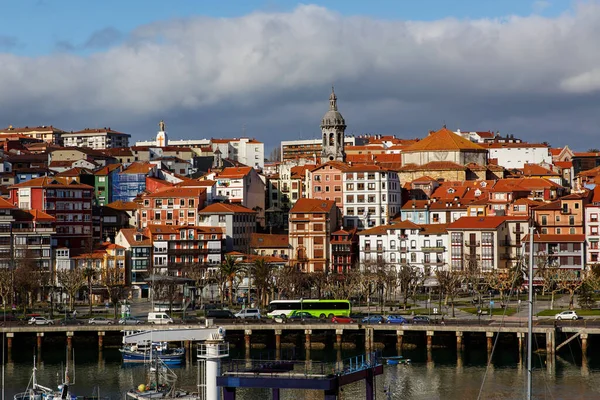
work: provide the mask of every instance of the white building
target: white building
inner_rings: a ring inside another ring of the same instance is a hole
[[[487,159],[496,159],[498,165],[508,169],[519,168],[523,168],[525,164],[542,164],[540,163],[552,164],[552,157],[549,146],[542,144],[520,143],[486,143],[482,145],[488,148],[489,155]]]
[[[215,201],[229,201],[227,202],[238,204],[258,212],[258,220],[260,224],[264,226],[265,198],[266,187],[264,182],[256,171],[256,170],[250,167],[228,167],[217,173],[214,172],[206,175],[205,178],[216,181],[216,192],[213,196]]]
[[[401,221],[391,224],[379,226],[359,232],[360,261],[364,266],[373,263],[383,263],[392,265],[398,269],[402,266],[410,266],[417,269],[427,276],[433,275],[437,269],[447,269],[447,261],[448,237],[446,224],[418,225],[408,221]]]
[[[206,207],[198,213],[200,217],[199,225],[204,226],[210,226],[222,228],[225,235],[225,249],[227,252],[236,251],[249,254],[251,238],[256,229],[256,212],[248,208],[233,204],[219,203],[215,203]]]
[[[92,129],[87,128],[83,130],[75,132],[65,133],[61,135],[63,141],[64,147],[85,147],[93,149],[121,148],[125,147],[129,147],[129,139],[131,135],[115,131],[110,128]]]
[[[600,190],[595,189],[589,204],[585,206],[585,231],[587,251],[586,262],[587,266],[598,264],[600,259],[600,224],[599,220],[600,212]]]
[[[361,229],[390,223],[395,214],[401,211],[401,188],[398,175],[396,172],[373,165],[361,165],[352,167],[343,172],[343,193],[345,197],[343,203],[344,227],[357,227]]]

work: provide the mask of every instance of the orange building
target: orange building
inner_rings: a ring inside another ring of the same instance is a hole
[[[204,206],[206,202],[206,189],[202,187],[184,188],[171,188],[167,187],[150,194],[142,195],[142,202],[143,206],[140,213],[140,219],[141,227],[146,227],[153,224],[178,225],[198,225],[198,213]]]
[[[331,234],[338,228],[338,209],[333,200],[303,199],[298,200],[289,213],[289,238],[291,249],[290,264],[295,266],[303,272],[325,272],[331,260],[330,240]]]

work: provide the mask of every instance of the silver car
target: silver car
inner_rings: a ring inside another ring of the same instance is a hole
[[[88,324],[93,325],[111,325],[115,322],[113,320],[102,317],[93,317],[95,318],[91,318],[88,320]]]
[[[53,325],[54,323],[55,322],[44,317],[32,317],[28,322],[29,325]]]

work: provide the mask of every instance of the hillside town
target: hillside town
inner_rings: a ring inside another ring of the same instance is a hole
[[[533,282],[549,291],[576,292],[599,263],[600,192],[593,189],[600,174],[600,150],[581,152],[544,143],[530,143],[512,134],[441,127],[414,138],[377,134],[346,135],[347,126],[333,88],[320,123],[321,135],[313,140],[287,140],[266,159],[264,143],[249,137],[170,140],[165,121],[160,121],[155,140],[130,143],[131,136],[110,127],[65,131],[54,126],[8,127],[0,130],[1,157],[0,238],[0,294],[6,303],[25,304],[42,301],[59,304],[86,301],[97,303],[149,298],[152,284],[169,282],[176,286],[164,299],[173,302],[219,301],[244,302],[255,291],[262,305],[277,297],[299,298],[301,276],[311,276],[308,296],[326,296],[324,282],[337,282],[328,288],[329,296],[349,298],[351,277],[362,271],[361,282],[373,282],[372,295],[381,287],[382,295],[392,296],[415,281],[426,287],[446,287],[446,293],[463,284],[476,291],[482,281],[500,290],[525,277],[522,268],[533,232],[536,275]]]

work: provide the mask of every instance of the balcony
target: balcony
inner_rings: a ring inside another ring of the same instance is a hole
[[[171,255],[187,255],[208,254],[217,254],[221,253],[221,249],[207,248],[197,248],[193,249],[169,249],[168,252]]]
[[[473,242],[471,241],[466,241],[464,242],[465,246],[472,247],[476,247],[480,246],[480,241]]]
[[[445,246],[425,246],[427,247],[423,247],[420,249],[424,252],[443,252],[446,250]]]
[[[402,247],[400,247],[400,251],[402,252],[406,252],[408,251],[408,247],[404,246]]]
[[[376,251],[379,252],[383,252],[385,251],[385,247],[381,246],[377,246]]]

